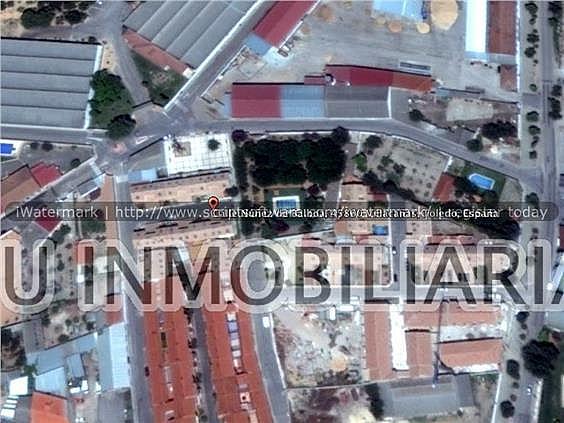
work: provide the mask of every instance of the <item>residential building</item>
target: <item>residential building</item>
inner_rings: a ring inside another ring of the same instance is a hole
[[[226,171],[223,172],[160,180],[149,183],[144,183],[132,185],[130,189],[132,201],[138,204],[148,204],[155,203],[160,204],[189,203],[206,202],[209,197],[213,195],[221,199],[227,197],[225,190],[231,186],[230,172]]]
[[[11,211],[16,206],[31,200],[31,198],[41,190],[41,186],[33,176],[28,166],[24,166],[9,175],[1,181],[2,185],[2,190],[0,204],[0,214],[3,214],[7,211]]]

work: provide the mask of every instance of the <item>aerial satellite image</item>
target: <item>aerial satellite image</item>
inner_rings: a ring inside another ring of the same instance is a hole
[[[0,315],[1,333],[0,422],[13,423],[564,423],[564,121],[562,117],[564,70],[563,0],[260,0],[72,1],[0,0]]]

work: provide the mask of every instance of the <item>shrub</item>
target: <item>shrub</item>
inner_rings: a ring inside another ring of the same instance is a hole
[[[371,135],[366,138],[365,143],[366,148],[371,150],[382,147],[383,141],[381,137],[375,135]]]
[[[520,367],[518,362],[516,360],[510,359],[506,361],[506,370],[509,376],[513,378],[518,380],[520,377],[519,371]]]
[[[526,114],[526,117],[527,121],[532,122],[537,122],[539,119],[539,113],[536,111],[531,111]]]
[[[209,139],[207,145],[209,150],[211,151],[215,151],[222,145],[218,141],[214,139]]]
[[[409,117],[411,120],[416,122],[424,119],[424,116],[422,112],[417,109],[413,109],[409,111]]]
[[[534,136],[535,135],[539,134],[541,131],[539,127],[535,125],[530,125],[528,128],[528,130],[529,134]]]
[[[508,418],[513,416],[515,411],[515,407],[513,405],[510,401],[507,400],[500,403],[500,409],[501,413],[504,418]]]
[[[48,27],[51,23],[55,15],[54,11],[48,7],[42,7],[38,9],[28,8],[23,11],[20,19],[23,27],[25,28],[44,27]]]
[[[136,122],[130,115],[119,115],[111,120],[108,126],[108,136],[112,139],[118,139],[126,136],[130,134],[133,130],[135,128]]]
[[[53,150],[53,144],[49,142],[43,142],[41,145],[42,149],[47,152],[48,152]]]
[[[553,363],[559,355],[559,350],[552,342],[532,340],[522,348],[522,355],[525,368],[531,372],[536,377],[543,378],[549,375],[554,368]]]
[[[63,15],[64,19],[71,25],[74,25],[79,23],[86,19],[87,15],[79,10],[68,10],[70,11],[65,11]]]
[[[466,146],[469,150],[474,152],[478,152],[483,150],[483,143],[481,139],[477,138],[472,138],[474,139],[471,139],[466,142]]]

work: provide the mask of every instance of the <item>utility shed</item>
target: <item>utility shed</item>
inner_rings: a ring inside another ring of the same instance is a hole
[[[194,69],[201,65],[205,60],[229,33],[232,29],[236,27],[252,5],[253,1],[218,1],[188,1],[144,2],[129,15],[124,24],[128,28],[134,31],[147,40]]]
[[[330,118],[390,118],[389,101],[389,87],[344,86],[326,86],[325,100],[326,116]]]
[[[2,42],[1,65],[1,116],[2,124],[39,126],[69,128],[83,128],[88,126],[88,102],[90,95],[90,80],[93,73],[99,68],[102,50],[100,45],[94,44],[54,41],[18,39],[3,38]]]

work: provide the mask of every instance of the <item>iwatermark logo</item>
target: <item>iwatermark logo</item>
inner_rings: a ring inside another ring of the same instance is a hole
[[[283,240],[241,241],[220,240],[207,243],[195,249],[180,243],[139,250],[132,255],[118,240],[82,241],[75,245],[75,280],[80,308],[85,311],[101,308],[115,311],[114,294],[121,293],[128,296],[135,307],[145,311],[205,307],[212,310],[222,310],[233,302],[247,311],[260,313],[274,310],[286,304],[302,306],[323,305],[398,303],[433,303],[445,300],[456,300],[462,304],[487,304],[505,302],[532,310],[564,310],[557,281],[552,280],[551,243],[545,240],[533,240],[525,248],[516,242],[487,239],[470,246],[450,240],[433,246],[405,239],[397,252],[386,245],[332,245],[296,238]],[[4,307],[21,314],[33,314],[45,310],[53,300],[55,292],[55,250],[50,240],[35,244],[25,274],[22,267],[22,248],[18,240],[1,240],[0,250],[2,274],[1,293]]]

